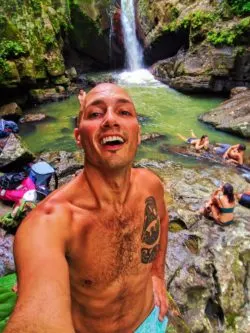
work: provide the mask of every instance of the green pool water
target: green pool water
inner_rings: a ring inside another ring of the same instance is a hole
[[[158,142],[151,144],[145,143],[140,145],[136,159],[147,158],[161,160],[171,159],[183,161],[185,164],[192,163],[192,159],[189,159],[160,152],[160,145],[165,144],[172,146],[182,144],[181,140],[177,137],[177,133],[181,133],[185,136],[190,136],[190,129],[193,129],[197,136],[204,134],[208,134],[211,141],[218,142],[226,142],[231,144],[238,143],[247,143],[242,139],[238,138],[229,134],[214,130],[211,126],[202,123],[198,120],[198,116],[202,113],[210,110],[222,102],[222,98],[218,98],[209,96],[189,96],[178,92],[163,85],[159,86],[127,86],[125,87],[133,98],[138,114],[145,117],[141,124],[142,126],[142,133],[157,133],[164,134],[166,137]],[[68,151],[73,151],[77,149],[73,139],[74,118],[77,114],[79,109],[77,96],[72,96],[67,100],[44,105],[29,111],[30,112],[41,112],[49,115],[49,120],[31,125],[27,124],[22,124],[20,133],[29,148],[34,152],[65,150]]]

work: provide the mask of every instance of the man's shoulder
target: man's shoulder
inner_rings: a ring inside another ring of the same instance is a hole
[[[37,207],[30,212],[25,220],[29,221],[33,224],[37,224],[56,223],[61,224],[68,221],[70,219],[71,211],[69,203],[65,197],[60,194],[60,189],[51,194],[41,202],[37,206]]]
[[[133,169],[134,173],[134,176],[137,181],[142,182],[146,185],[147,184],[149,185],[162,186],[162,182],[158,175],[156,174],[152,171],[148,169],[144,168],[135,168]]]

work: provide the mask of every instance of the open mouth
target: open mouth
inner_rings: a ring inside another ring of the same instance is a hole
[[[122,145],[124,143],[124,139],[122,137],[118,136],[108,136],[103,138],[102,137],[101,143],[102,145],[109,146],[113,146]]]

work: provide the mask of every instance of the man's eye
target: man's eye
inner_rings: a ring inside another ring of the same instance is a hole
[[[132,114],[128,111],[126,110],[122,110],[121,109],[120,114],[125,116],[129,116]]]
[[[90,114],[89,114],[88,118],[91,119],[99,118],[103,115],[102,114],[101,112],[94,112]]]

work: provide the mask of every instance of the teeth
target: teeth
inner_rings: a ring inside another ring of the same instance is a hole
[[[107,137],[106,137],[101,140],[101,144],[106,144],[108,142],[118,141],[122,143],[125,141],[120,137],[118,136],[109,136]]]

